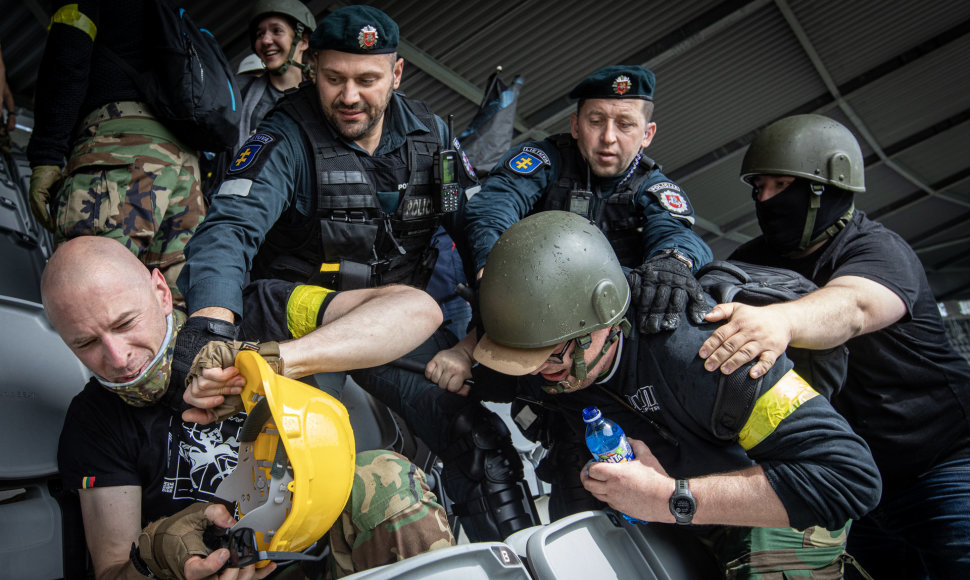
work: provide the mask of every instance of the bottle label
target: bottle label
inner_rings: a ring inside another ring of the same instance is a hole
[[[634,459],[632,448],[624,441],[613,450],[603,453],[597,453],[597,460],[600,462],[605,462],[616,463],[629,461]]]

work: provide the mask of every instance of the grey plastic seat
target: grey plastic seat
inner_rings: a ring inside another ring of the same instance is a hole
[[[719,578],[720,574],[713,564],[712,557],[706,553],[694,537],[681,534],[682,530],[662,524],[633,525],[603,511],[587,511],[563,518],[535,531],[528,539],[527,547],[528,565],[536,580],[550,580],[591,579],[602,580],[617,579],[670,580]]]
[[[86,563],[86,553],[76,495],[62,492],[56,457],[58,441],[66,411],[72,399],[83,387],[90,375],[64,344],[48,323],[40,303],[39,280],[45,260],[52,248],[49,235],[36,224],[26,202],[25,183],[20,171],[27,165],[21,150],[15,148],[12,165],[0,155],[0,330],[0,432],[3,442],[0,448],[0,542],[0,577],[42,579],[82,576]]]
[[[459,545],[432,551],[392,564],[346,576],[345,579],[367,580],[413,579],[418,580],[528,580],[532,578],[522,562],[508,545],[498,542],[485,542]]]

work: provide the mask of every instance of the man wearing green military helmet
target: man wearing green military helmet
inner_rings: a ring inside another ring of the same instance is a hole
[[[625,322],[638,311],[621,267],[606,237],[592,223],[572,213],[551,211],[528,216],[508,229],[494,246],[481,281],[482,321],[485,333],[474,352],[477,361],[500,375],[482,371],[475,380],[486,378],[494,393],[527,401],[531,413],[517,412],[517,423],[537,440],[553,443],[545,461],[561,463],[557,470],[536,469],[539,475],[553,474],[550,517],[554,518],[607,505],[655,525],[678,523],[714,545],[717,558],[729,577],[755,578],[778,572],[841,576],[848,521],[866,514],[879,500],[880,479],[866,446],[831,405],[798,375],[785,355],[768,375],[754,381],[742,370],[728,377],[706,371],[695,352],[715,326],[691,321],[684,314],[674,332],[645,335]],[[588,455],[571,458],[572,449],[585,448],[582,409],[593,404],[628,433],[637,458],[627,463],[585,465]],[[672,500],[686,495],[694,498],[690,510]],[[563,462],[570,463],[571,472],[563,475]]]
[[[854,194],[865,190],[863,152],[849,128],[821,115],[796,115],[770,123],[753,141],[741,164],[741,179],[751,187],[762,235],[735,250],[732,259],[796,270],[817,284],[820,289],[796,301],[759,307],[730,303],[717,306],[707,319],[726,322],[699,349],[707,368],[730,374],[750,365],[752,378],[767,373],[788,345],[819,350],[845,343],[850,353],[847,378],[834,403],[871,448],[885,486],[881,502],[872,514],[854,523],[848,549],[874,577],[970,577],[970,484],[970,367],[949,342],[923,267],[913,249],[899,236],[854,207]]]

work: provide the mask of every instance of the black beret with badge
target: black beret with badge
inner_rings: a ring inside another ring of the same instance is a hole
[[[309,45],[311,49],[335,51],[358,54],[387,54],[396,52],[399,41],[399,29],[397,23],[379,9],[370,6],[354,5],[336,10],[321,21],[310,38]]]
[[[655,76],[653,72],[639,65],[619,65],[603,68],[593,73],[580,82],[568,95],[570,99],[633,98],[652,101],[655,85]]]

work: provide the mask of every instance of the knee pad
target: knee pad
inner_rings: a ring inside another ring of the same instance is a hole
[[[502,540],[514,532],[539,523],[539,518],[530,493],[524,480],[521,460],[511,441],[511,435],[503,420],[476,403],[464,407],[453,419],[449,431],[451,443],[441,455],[447,469],[454,478],[456,470],[464,481],[461,490],[449,490],[455,502],[453,507],[468,535],[473,541]]]

